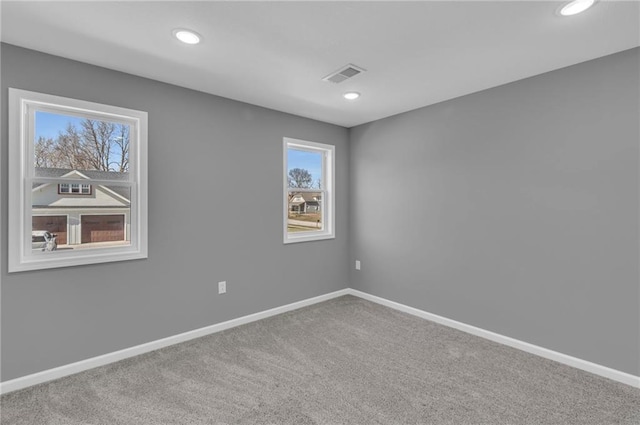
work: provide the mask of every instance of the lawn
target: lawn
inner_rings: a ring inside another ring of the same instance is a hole
[[[320,213],[313,213],[299,214],[289,212],[288,219],[292,219],[302,221],[306,221],[314,223],[321,222],[322,218]]]

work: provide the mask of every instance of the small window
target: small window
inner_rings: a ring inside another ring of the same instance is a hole
[[[9,88],[9,272],[51,268],[143,258],[147,258],[147,116],[146,112]]]
[[[87,184],[74,184],[62,183],[58,185],[58,194],[74,194],[91,195],[91,185]]]
[[[299,140],[284,138],[284,243],[288,243],[330,239],[335,237],[334,228],[334,174],[335,146]]]

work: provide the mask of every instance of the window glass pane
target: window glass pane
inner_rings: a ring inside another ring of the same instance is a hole
[[[120,246],[127,246],[131,244],[131,213],[130,202],[131,190],[129,186],[72,184],[68,185],[72,192],[80,190],[86,186],[92,186],[91,194],[82,196],[59,193],[57,183],[37,182],[33,184],[32,195],[31,228],[31,245],[32,253],[46,253],[93,248]]]
[[[130,125],[112,122],[41,111],[35,111],[34,140],[33,158],[36,177],[60,177],[59,173],[48,175],[53,170],[77,171],[82,173],[89,172],[88,178],[102,178],[100,174],[113,173],[127,173],[129,168]]]
[[[313,152],[289,148],[287,152],[288,157],[287,162],[287,175],[289,188],[307,188],[322,189],[322,183],[323,179],[322,172],[322,153],[318,152]]]
[[[323,192],[301,192],[289,191],[288,210],[287,233],[310,232],[317,232],[324,230],[323,207],[322,201],[323,197]]]

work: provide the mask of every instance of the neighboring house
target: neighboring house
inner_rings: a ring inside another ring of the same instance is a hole
[[[46,168],[36,168],[36,177],[60,177],[61,181],[57,183],[34,184],[32,191],[32,230],[46,230],[58,235],[57,241],[59,245],[75,245],[87,243],[113,241],[130,241],[130,202],[129,187],[92,184],[91,179],[120,181],[127,180],[127,173]],[[63,183],[63,178],[80,179],[88,179],[87,184],[79,183]]]
[[[320,211],[321,193],[305,192],[301,192],[299,193],[294,193],[289,201],[290,211],[298,213],[314,213]]]

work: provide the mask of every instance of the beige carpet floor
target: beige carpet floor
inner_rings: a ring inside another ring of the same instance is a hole
[[[578,425],[640,424],[640,390],[380,306],[352,296],[346,296],[106,366],[2,396],[0,400],[2,425],[27,424],[93,425],[224,424],[386,424],[491,424],[574,424]]]

